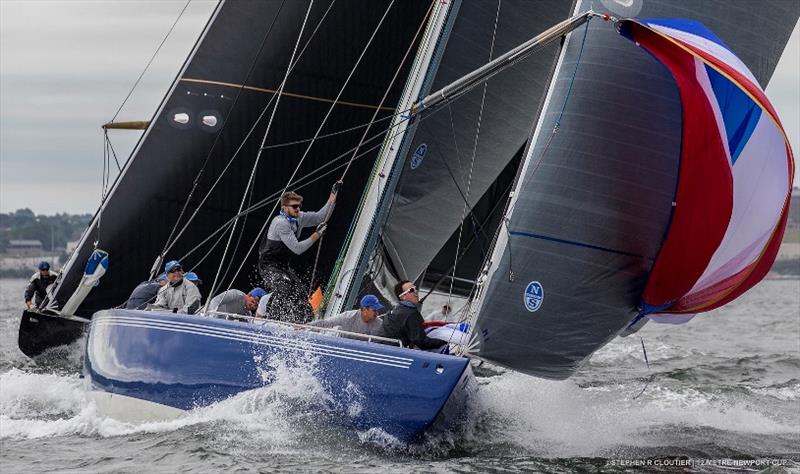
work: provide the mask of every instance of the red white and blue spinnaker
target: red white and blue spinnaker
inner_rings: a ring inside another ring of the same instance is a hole
[[[682,141],[680,168],[673,215],[667,235],[642,295],[642,313],[659,322],[676,323],[685,322],[697,313],[711,310],[732,301],[757,283],[767,274],[775,259],[786,226],[794,172],[794,162],[788,139],[775,110],[750,70],[717,36],[700,23],[682,19],[640,19],[619,21],[619,32],[646,50],[668,68],[678,86],[682,108]]]

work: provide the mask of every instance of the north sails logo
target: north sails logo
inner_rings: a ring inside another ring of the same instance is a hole
[[[425,143],[421,143],[416,149],[411,159],[410,166],[412,170],[414,170],[421,165],[422,162],[427,151],[427,146]]]
[[[527,286],[524,293],[524,302],[528,311],[533,312],[537,311],[542,305],[544,294],[542,285],[537,281],[532,281]]]

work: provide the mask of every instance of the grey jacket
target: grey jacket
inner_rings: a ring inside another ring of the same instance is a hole
[[[154,306],[158,308],[186,314],[192,314],[199,308],[201,300],[201,295],[199,289],[190,281],[184,278],[176,287],[171,283],[166,285],[159,290]]]
[[[266,237],[268,241],[280,241],[290,250],[296,255],[300,255],[311,247],[314,242],[310,237],[300,241],[298,240],[300,233],[303,228],[316,226],[324,221],[329,212],[332,212],[334,206],[329,200],[320,210],[315,212],[300,212],[298,219],[289,219],[283,215],[275,216],[270,224]]]
[[[336,316],[326,319],[315,321],[309,324],[317,327],[332,328],[337,327],[341,330],[350,332],[377,336],[382,333],[383,322],[378,317],[367,323],[365,323],[361,317],[359,308],[343,312]]]

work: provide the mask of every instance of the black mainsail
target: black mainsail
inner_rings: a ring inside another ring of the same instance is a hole
[[[405,52],[416,43],[415,34],[429,12],[431,1],[392,2],[388,0],[330,1],[223,1],[217,7],[204,32],[67,265],[53,297],[62,305],[81,279],[82,267],[96,245],[109,253],[110,266],[99,287],[82,303],[78,314],[91,315],[94,311],[122,304],[135,285],[149,276],[154,259],[166,248],[165,260],[183,258],[184,264],[210,282],[220,265],[227,232],[216,232],[236,215],[267,125],[275,94],[288,68],[293,44],[300,42],[299,58],[288,77],[255,177],[254,190],[246,198],[245,208],[265,200],[259,211],[240,217],[223,270],[223,285],[245,288],[255,283],[248,272],[235,272],[243,261],[249,271],[256,261],[251,252],[249,265],[244,261],[275,200],[269,198],[284,187],[309,143],[273,147],[313,136],[374,32],[374,38],[322,130],[321,135],[360,126],[370,121],[387,88],[392,85],[376,120],[392,116],[411,61],[401,64]],[[328,163],[358,145],[363,127],[318,140],[296,175],[307,178],[293,188],[304,194],[308,205],[323,204],[334,175],[325,176],[310,187],[313,178],[342,163]],[[370,152],[354,161],[327,235],[329,241],[342,241],[377,150]],[[320,255],[320,274],[324,278],[339,249],[329,244]],[[369,134],[380,136],[386,125],[377,122]],[[308,10],[308,21],[301,38],[297,38]],[[401,66],[400,79],[392,83],[392,77]]]

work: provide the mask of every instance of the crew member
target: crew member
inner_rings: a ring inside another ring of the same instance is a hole
[[[167,277],[164,272],[153,280],[140,283],[132,292],[126,304],[126,309],[130,309],[145,310],[148,304],[152,304],[155,300],[160,289],[167,284]]]
[[[55,282],[58,276],[55,272],[50,273],[50,264],[46,261],[41,261],[38,266],[38,272],[33,274],[27,287],[24,294],[24,298],[27,309],[31,309],[35,303],[38,308],[47,295],[46,290],[48,286]]]
[[[333,210],[338,192],[341,188],[342,182],[338,181],[333,186],[327,203],[317,212],[301,212],[303,197],[296,193],[288,191],[281,196],[281,211],[271,222],[267,233],[264,237],[259,248],[259,272],[265,283],[265,287],[269,288],[272,293],[266,312],[274,319],[297,323],[308,323],[313,317],[312,308],[308,302],[307,287],[302,281],[291,264],[292,258],[307,251],[325,232],[327,219]],[[318,226],[310,237],[300,242],[299,238],[302,228]]]
[[[356,333],[371,335],[380,335],[382,331],[383,322],[376,317],[383,311],[384,307],[376,296],[371,294],[366,294],[360,301],[360,308],[343,312],[336,316],[326,319],[314,321],[310,324],[317,327],[332,328],[336,327],[341,330]]]
[[[400,339],[405,347],[414,347],[425,350],[440,349],[446,342],[441,340],[428,337],[425,332],[423,324],[424,320],[418,309],[419,301],[416,288],[412,282],[405,280],[395,285],[395,293],[398,298],[399,302],[384,318],[383,325],[383,337]]]
[[[177,261],[173,260],[165,264],[165,271],[168,283],[159,290],[154,307],[169,310],[175,313],[194,314],[200,306],[201,302],[201,295],[199,289],[190,281],[184,278],[182,265]]]
[[[265,290],[261,288],[253,288],[250,292],[246,294],[237,289],[230,289],[214,297],[209,304],[209,311],[222,313],[242,315],[243,316],[251,316],[258,306],[260,298],[266,294]]]

